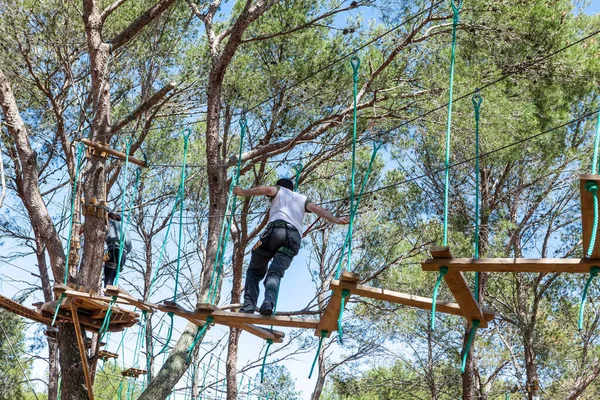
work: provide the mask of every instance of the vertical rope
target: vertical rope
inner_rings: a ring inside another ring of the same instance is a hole
[[[210,325],[211,324],[213,323],[214,319],[212,316],[207,316],[206,321],[206,322],[202,327],[198,327],[198,330],[195,338],[191,346],[189,347],[188,351],[188,355],[186,359],[186,363],[189,363],[191,359],[191,356],[195,347],[202,338]]]
[[[352,141],[352,153],[351,176],[350,207],[351,214],[350,215],[350,219],[348,227],[348,240],[347,263],[348,268],[350,268],[350,264],[352,253],[352,247],[353,223],[356,211],[354,207],[355,199],[355,185],[356,163],[356,149],[357,127],[357,105],[358,83],[359,78],[358,73],[360,65],[360,60],[357,56],[353,56],[350,61],[353,71],[353,118]]]
[[[475,226],[474,249],[474,258],[479,259],[479,247],[480,225],[480,172],[479,159],[480,153],[479,130],[480,108],[482,101],[482,99],[478,88],[472,98],[472,102],[474,107],[475,119],[475,157],[476,155],[475,164]],[[475,274],[475,300],[479,303],[479,273],[478,270]]]
[[[443,219],[443,246],[447,246],[448,230],[448,207],[449,185],[450,155],[451,124],[453,97],[454,66],[455,62],[456,34],[459,19],[459,12],[462,5],[462,0],[458,0],[457,5],[454,0],[450,0],[451,5],[453,12],[453,24],[452,33],[451,56],[449,80],[449,94],[448,107],[446,137],[445,158],[444,204]],[[430,325],[432,332],[435,328],[435,312],[437,295],[442,278],[448,271],[447,267],[441,267],[434,291],[432,298],[432,308]]]
[[[465,373],[466,364],[466,360],[468,356],[471,347],[473,343],[476,331],[480,324],[480,320],[472,320],[472,325],[467,343],[465,349],[463,353],[461,369],[461,373]]]
[[[314,369],[320,353],[322,345],[322,343],[328,332],[329,331],[323,330],[322,330],[320,334],[320,338],[315,358],[312,364],[308,379],[311,379]]]
[[[440,287],[442,278],[448,273],[448,268],[446,267],[440,267],[439,274],[435,285],[434,288],[432,299],[432,310],[430,320],[430,326],[432,331],[436,330],[435,329],[435,315],[436,305],[439,288]]]
[[[593,279],[597,276],[600,271],[600,267],[590,267],[590,275],[587,280],[584,288],[580,305],[578,325],[578,329],[580,332],[583,328],[583,322],[584,312],[586,301],[588,290],[591,283]]]
[[[343,289],[341,295],[341,304],[340,313],[338,319],[338,335],[340,344],[343,344],[343,314],[345,306],[345,302],[346,300],[350,295],[350,290],[346,289]]]
[[[73,224],[73,219],[75,211],[75,202],[77,195],[77,188],[84,156],[84,144],[80,142],[76,147],[76,166],[73,185],[73,189],[71,197],[71,203],[69,221],[69,228],[67,242],[67,247],[65,252],[66,258],[63,284],[66,285],[68,280],[69,264],[69,258],[72,238]],[[54,326],[61,303],[65,296],[61,293],[52,321],[51,326]]]
[[[445,178],[444,201],[443,228],[443,246],[447,246],[448,226],[448,206],[449,184],[450,156],[451,123],[452,112],[453,94],[454,69],[455,63],[456,33],[459,20],[459,12],[462,5],[462,0],[459,0],[457,5],[454,0],[450,0],[453,12],[453,18],[452,39],[451,52],[450,75],[448,109],[447,119],[445,161]]]
[[[300,163],[293,165],[294,172],[295,170],[295,175],[294,190],[297,190],[299,183],[301,173],[303,169],[303,165]]]
[[[180,273],[181,251],[181,245],[183,234],[183,218],[185,194],[186,165],[187,163],[187,155],[189,143],[189,137],[191,134],[191,130],[187,129],[183,136],[184,141],[183,154],[183,158],[181,172],[179,194],[180,201],[179,216],[179,230],[178,241],[177,262],[175,284],[173,298],[174,303],[177,299],[178,283]]]

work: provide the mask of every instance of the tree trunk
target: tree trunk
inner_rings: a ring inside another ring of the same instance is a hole
[[[238,398],[237,387],[237,364],[238,346],[241,330],[240,330],[231,327],[229,335],[229,343],[226,364],[227,393],[226,400],[235,400]]]
[[[539,380],[537,372],[537,367],[535,361],[535,352],[533,344],[533,340],[532,336],[530,332],[526,331],[523,339],[525,358],[525,364],[527,383],[527,395],[529,400],[536,400],[540,399],[539,394]]]
[[[49,360],[48,375],[48,400],[57,400],[58,396],[58,383],[59,379],[58,358],[58,344],[52,341],[48,337],[48,356]]]
[[[61,396],[62,399],[76,400],[88,400],[88,394],[79,351],[77,344],[75,326],[71,323],[59,323],[58,345],[60,350],[60,357],[59,359],[62,379]]]
[[[155,400],[164,399],[171,394],[173,388],[181,378],[189,366],[187,362],[188,350],[194,339],[197,329],[196,324],[188,323],[185,328],[180,338],[171,351],[168,357],[163,365],[152,381],[137,400]],[[193,350],[197,354],[199,345]]]
[[[318,374],[317,381],[315,385],[314,390],[311,396],[311,400],[319,400],[321,396],[324,386],[326,378],[326,367],[324,361],[324,350],[325,349],[321,348],[318,357]]]

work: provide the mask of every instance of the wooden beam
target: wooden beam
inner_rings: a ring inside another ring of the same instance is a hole
[[[90,400],[94,400],[94,395],[92,382],[90,374],[89,365],[85,348],[83,337],[84,334],[81,328],[79,321],[77,307],[75,304],[71,304],[70,307],[75,328],[76,332],[77,340],[85,378],[87,391],[88,391],[88,396]]]
[[[553,259],[549,258],[535,259],[493,258],[483,258],[479,259],[463,258],[434,258],[422,261],[422,269],[425,271],[439,271],[440,267],[444,266],[448,267],[449,272],[463,272],[468,271],[491,272],[543,273],[557,273],[561,272],[572,273],[589,273],[592,266],[600,266],[600,260],[584,259]]]
[[[196,319],[201,320],[206,320],[206,317],[212,316],[214,323],[240,323],[245,324],[268,325],[297,328],[302,328],[315,329],[320,320],[315,319],[280,316],[268,316],[230,312],[218,310],[213,312],[205,311],[197,311],[193,313]]]
[[[419,308],[426,310],[431,310],[432,304],[432,299],[424,297],[402,293],[374,287],[347,283],[334,280],[330,285],[330,289],[338,291],[343,289],[347,289],[351,291],[353,295],[409,306]],[[459,316],[464,316],[459,304],[450,302],[436,301],[436,311]],[[490,321],[495,317],[494,313],[483,310],[485,320]]]
[[[51,319],[45,318],[40,314],[38,310],[28,308],[15,301],[4,296],[0,296],[0,307],[8,311],[42,324],[49,325],[51,324]]]
[[[105,144],[94,142],[88,139],[82,138],[81,140],[84,144],[97,150],[103,152],[110,154],[124,161],[125,161],[126,155],[125,153],[115,150],[111,148]],[[142,167],[147,168],[147,164],[143,161],[136,158],[130,155],[128,159],[130,160],[128,161]]]
[[[334,332],[338,330],[338,320],[341,307],[341,300],[342,298],[341,291],[334,291],[323,313],[315,331],[315,336],[321,337],[321,331],[328,331],[325,337],[329,337],[333,331]],[[350,284],[355,285],[360,279],[359,275],[354,273],[345,271],[340,275],[340,282],[344,282]],[[348,300],[350,296],[346,299]]]
[[[488,325],[483,313],[474,297],[462,272],[450,272],[443,276],[449,288],[453,294],[463,313],[465,318],[472,324],[472,320],[476,319],[480,321],[479,328],[486,328]]]
[[[600,175],[580,175],[580,189],[581,201],[582,223],[583,245],[583,254],[586,255],[590,244],[590,240],[592,233],[594,217],[594,201],[593,194],[585,188],[587,183],[590,182],[595,183],[600,189]],[[596,232],[596,239],[590,259],[600,259],[600,232]]]
[[[251,324],[231,323],[227,323],[221,322],[221,324],[229,327],[243,330],[247,332],[265,340],[271,340],[275,343],[283,343],[283,339],[286,335],[282,332],[270,329],[264,328]]]
[[[108,294],[110,296],[115,296],[123,302],[134,306],[140,309],[140,310],[152,313],[158,306],[155,304],[149,303],[144,301],[140,299],[136,299],[135,297],[125,290],[117,286],[109,285],[105,289],[105,294]]]

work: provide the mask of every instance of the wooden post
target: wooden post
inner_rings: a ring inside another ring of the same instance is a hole
[[[79,350],[83,368],[89,400],[94,400],[94,396],[92,380],[90,374],[89,366],[83,337],[84,333],[81,328],[77,311],[77,307],[75,304],[71,303],[70,307],[72,315],[72,317],[76,332]]]

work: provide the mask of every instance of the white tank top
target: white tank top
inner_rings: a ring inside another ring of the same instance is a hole
[[[298,193],[294,192],[280,186],[277,194],[271,201],[268,223],[272,222],[276,220],[282,220],[286,221],[295,227],[301,235],[303,232],[303,221],[306,210],[307,197]]]

